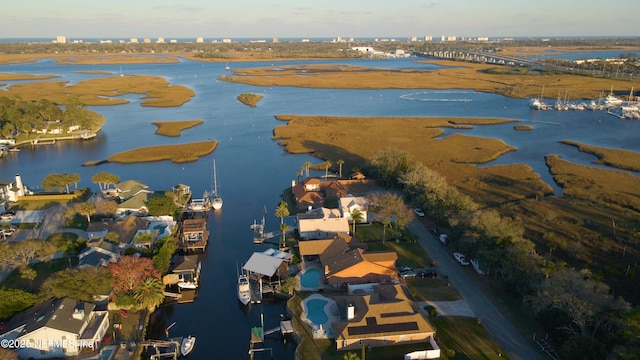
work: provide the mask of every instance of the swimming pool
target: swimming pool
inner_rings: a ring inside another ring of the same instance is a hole
[[[328,321],[328,317],[325,311],[325,307],[328,303],[328,300],[318,299],[314,299],[307,301],[307,319],[317,325],[324,324]]]
[[[336,303],[333,299],[330,299],[318,294],[313,294],[303,301],[303,309],[302,320],[309,324],[312,330],[314,339],[330,338],[334,338],[331,326],[332,322],[339,320],[339,315]]]
[[[323,275],[321,269],[317,268],[308,268],[299,274],[300,280],[300,284],[301,288],[308,289],[316,289],[321,287],[320,280]]]

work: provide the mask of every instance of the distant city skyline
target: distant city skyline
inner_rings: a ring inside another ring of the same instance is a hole
[[[434,1],[402,0],[394,2],[386,0],[362,0],[305,2],[289,0],[237,0],[223,3],[209,0],[136,0],[132,1],[114,0],[109,1],[83,0],[25,0],[3,5],[0,15],[0,38],[52,38],[62,34],[69,39],[80,38],[198,38],[318,38],[337,37],[370,38],[374,37],[404,39],[416,37],[432,36],[435,40],[441,36],[474,37],[491,37],[640,36],[640,24],[637,13],[637,0],[620,0],[611,5],[592,0],[540,0],[533,2],[506,0],[464,0]]]

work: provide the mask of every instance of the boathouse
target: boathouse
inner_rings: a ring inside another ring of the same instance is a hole
[[[206,219],[202,218],[196,218],[192,219],[185,219],[180,224],[179,248],[186,252],[190,252],[199,251],[204,252],[206,248],[208,240],[208,232],[206,228]]]

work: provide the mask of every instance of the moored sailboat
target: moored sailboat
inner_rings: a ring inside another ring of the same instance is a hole
[[[213,180],[214,184],[211,196],[211,205],[214,210],[218,210],[222,208],[223,202],[222,198],[219,196],[217,188],[217,178],[216,167],[215,158],[213,161]]]

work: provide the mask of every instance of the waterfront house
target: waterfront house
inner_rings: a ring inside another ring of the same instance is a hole
[[[373,291],[361,294],[334,297],[342,319],[332,323],[332,329],[335,339],[337,350],[358,350],[364,347],[377,347],[416,343],[424,343],[427,356],[422,358],[438,358],[440,352],[434,340],[435,331],[422,311],[419,305],[415,303],[406,288],[399,284],[373,285]]]
[[[21,359],[34,359],[57,358],[76,356],[84,349],[97,347],[109,329],[108,313],[104,311],[96,311],[94,304],[66,297],[64,298],[52,298],[14,315],[6,324],[4,328],[0,333],[0,339],[13,341],[26,345],[15,350]]]
[[[348,221],[352,221],[351,213],[357,209],[362,215],[362,219],[358,223],[369,223],[368,212],[368,200],[364,197],[358,197],[351,195],[346,195],[348,196],[341,197],[339,201],[340,210],[343,218],[344,216]]]
[[[327,284],[334,287],[339,287],[351,284],[359,284],[389,282],[394,282],[398,280],[398,274],[395,265],[398,256],[394,251],[374,252],[368,252],[365,244],[361,243],[356,239],[348,235],[340,234],[331,239],[311,240],[299,241],[300,256],[304,263],[305,268],[312,266],[311,262],[319,262],[318,266],[324,269],[324,274]]]
[[[4,205],[7,206],[9,202],[17,202],[19,198],[23,196],[32,194],[33,192],[29,190],[25,184],[23,184],[20,174],[16,174],[14,180],[0,180],[0,206]]]
[[[325,205],[326,200],[336,200],[345,195],[346,191],[344,187],[340,182],[335,180],[327,181],[322,181],[317,178],[306,178],[303,182],[292,185],[292,192],[295,198],[298,211],[304,211],[310,209],[321,207]]]
[[[117,211],[120,214],[127,214],[125,215],[135,214],[146,215],[148,210],[146,205],[149,197],[153,192],[148,186],[140,182],[133,180],[126,180],[115,185],[115,193],[120,201]]]
[[[347,219],[343,217],[338,209],[330,209],[322,207],[305,212],[297,215],[298,223],[298,229],[299,237],[303,240],[332,238],[337,234],[349,234],[349,224]]]
[[[397,259],[397,255],[394,251],[374,252],[369,252],[360,247],[350,246],[342,239],[336,239],[324,252],[319,255],[320,262],[324,270],[324,274],[327,284],[334,287],[340,287],[349,284],[359,284],[368,283],[391,282],[398,281],[398,274],[395,265]]]

